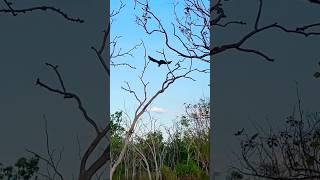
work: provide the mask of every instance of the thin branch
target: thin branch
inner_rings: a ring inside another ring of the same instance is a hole
[[[8,7],[8,9],[0,9],[0,13],[11,13],[15,16],[17,16],[19,14],[23,13],[23,14],[28,12],[37,11],[48,11],[46,10],[52,11],[58,14],[59,14],[69,21],[74,22],[80,23],[84,23],[84,21],[83,19],[70,17],[67,13],[63,12],[61,9],[51,6],[38,6],[29,8],[17,9],[13,9],[12,7],[12,3],[6,0],[3,0],[6,4]]]
[[[97,56],[102,66],[106,72],[109,77],[110,75],[110,70],[107,64],[106,65],[107,61],[103,58],[103,53],[106,48],[107,40],[110,34],[110,23],[109,25],[108,23],[107,28],[103,33],[104,34],[102,42],[100,47],[99,50],[92,46],[91,49],[93,49]]]
[[[260,18],[262,10],[263,2],[263,0],[259,0],[259,7],[257,16],[255,22],[255,26],[254,27],[256,31],[258,28]]]
[[[94,119],[89,116],[86,110],[83,105],[81,100],[79,96],[73,93],[70,93],[66,91],[62,91],[58,89],[55,89],[41,82],[39,78],[38,78],[36,82],[36,85],[38,85],[48,90],[48,91],[56,93],[64,96],[64,98],[71,98],[75,99],[78,105],[79,110],[81,111],[83,116],[87,121],[95,130],[97,134],[101,133]],[[58,76],[58,73],[57,66],[51,66],[47,64],[47,66],[48,66],[54,69],[55,72]],[[60,84],[63,85],[63,78],[59,79]],[[61,77],[60,75],[59,73],[59,77]]]

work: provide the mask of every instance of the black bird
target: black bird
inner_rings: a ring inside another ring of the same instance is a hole
[[[159,68],[161,66],[159,65],[165,64],[169,64],[173,61],[158,60],[155,59],[149,56],[148,55],[149,60],[158,64]]]
[[[238,131],[233,135],[238,136],[242,134],[244,130],[244,128],[242,128],[242,130]]]
[[[313,74],[314,78],[319,78],[320,76],[320,72],[316,72]]]

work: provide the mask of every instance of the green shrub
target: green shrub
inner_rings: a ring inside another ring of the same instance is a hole
[[[196,175],[197,177],[201,175],[200,174],[201,170],[200,169],[194,161],[189,161],[189,163],[180,163],[176,165],[176,175],[178,176],[189,175],[187,174],[192,175]]]
[[[176,175],[174,171],[170,169],[171,168],[165,165],[163,165],[161,169],[162,176],[164,180],[177,180],[177,179]]]
[[[199,180],[209,180],[209,176],[208,175],[205,171],[201,170],[199,166],[194,161],[190,161],[187,163],[181,163],[176,165],[176,167],[175,171],[178,178],[181,179]]]

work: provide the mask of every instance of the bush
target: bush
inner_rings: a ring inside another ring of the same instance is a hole
[[[198,177],[200,177],[201,173],[201,170],[194,161],[189,161],[188,163],[184,164],[180,163],[176,165],[176,175],[179,177],[186,175],[192,175]]]
[[[177,180],[177,177],[174,171],[170,169],[171,168],[165,165],[163,165],[161,169],[162,176],[163,178],[161,179],[168,180]]]

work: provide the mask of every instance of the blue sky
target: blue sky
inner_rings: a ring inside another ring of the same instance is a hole
[[[152,112],[152,116],[161,119],[161,123],[168,124],[180,114],[184,113],[184,103],[197,103],[200,98],[209,97],[210,89],[208,85],[210,80],[208,74],[194,72],[191,76],[197,81],[193,81],[186,79],[180,79],[171,86],[153,102],[150,108],[161,110],[165,110],[165,112],[159,113]],[[144,65],[144,49],[141,47],[133,52],[134,57],[127,56],[123,58],[120,58],[113,60],[120,63],[125,62],[135,66],[138,69],[131,69],[127,67],[111,67],[111,77],[110,81],[111,87],[111,113],[125,108],[129,115],[133,116],[133,112],[137,106],[137,102],[132,95],[121,89],[121,86],[125,86],[124,80],[130,83],[132,89],[136,90],[138,94],[142,95],[143,92],[138,77]],[[164,49],[166,50],[163,39],[160,35],[147,35],[142,28],[135,23],[135,15],[140,15],[141,11],[137,7],[134,11],[134,2],[127,2],[127,3],[123,10],[115,18],[111,30],[111,40],[116,36],[122,36],[119,40],[118,50],[120,47],[124,51],[131,48],[143,40],[146,46],[147,54],[160,59],[162,56],[155,51]],[[172,27],[170,23],[174,21],[172,0],[166,0],[164,1],[154,1],[150,2],[151,11],[153,10],[170,33],[172,32]],[[148,88],[149,97],[155,93],[160,87],[161,83],[165,77],[166,69],[164,66],[158,67],[155,63],[150,63],[145,76],[149,84]],[[177,55],[167,50],[166,55],[167,59],[173,60],[172,67],[178,60],[182,60]],[[209,63],[199,62],[195,65],[200,68],[209,68]],[[111,1],[111,10],[119,7],[120,3],[119,1]],[[175,45],[179,45],[174,40],[170,42]],[[151,9],[156,7],[158,9]]]

